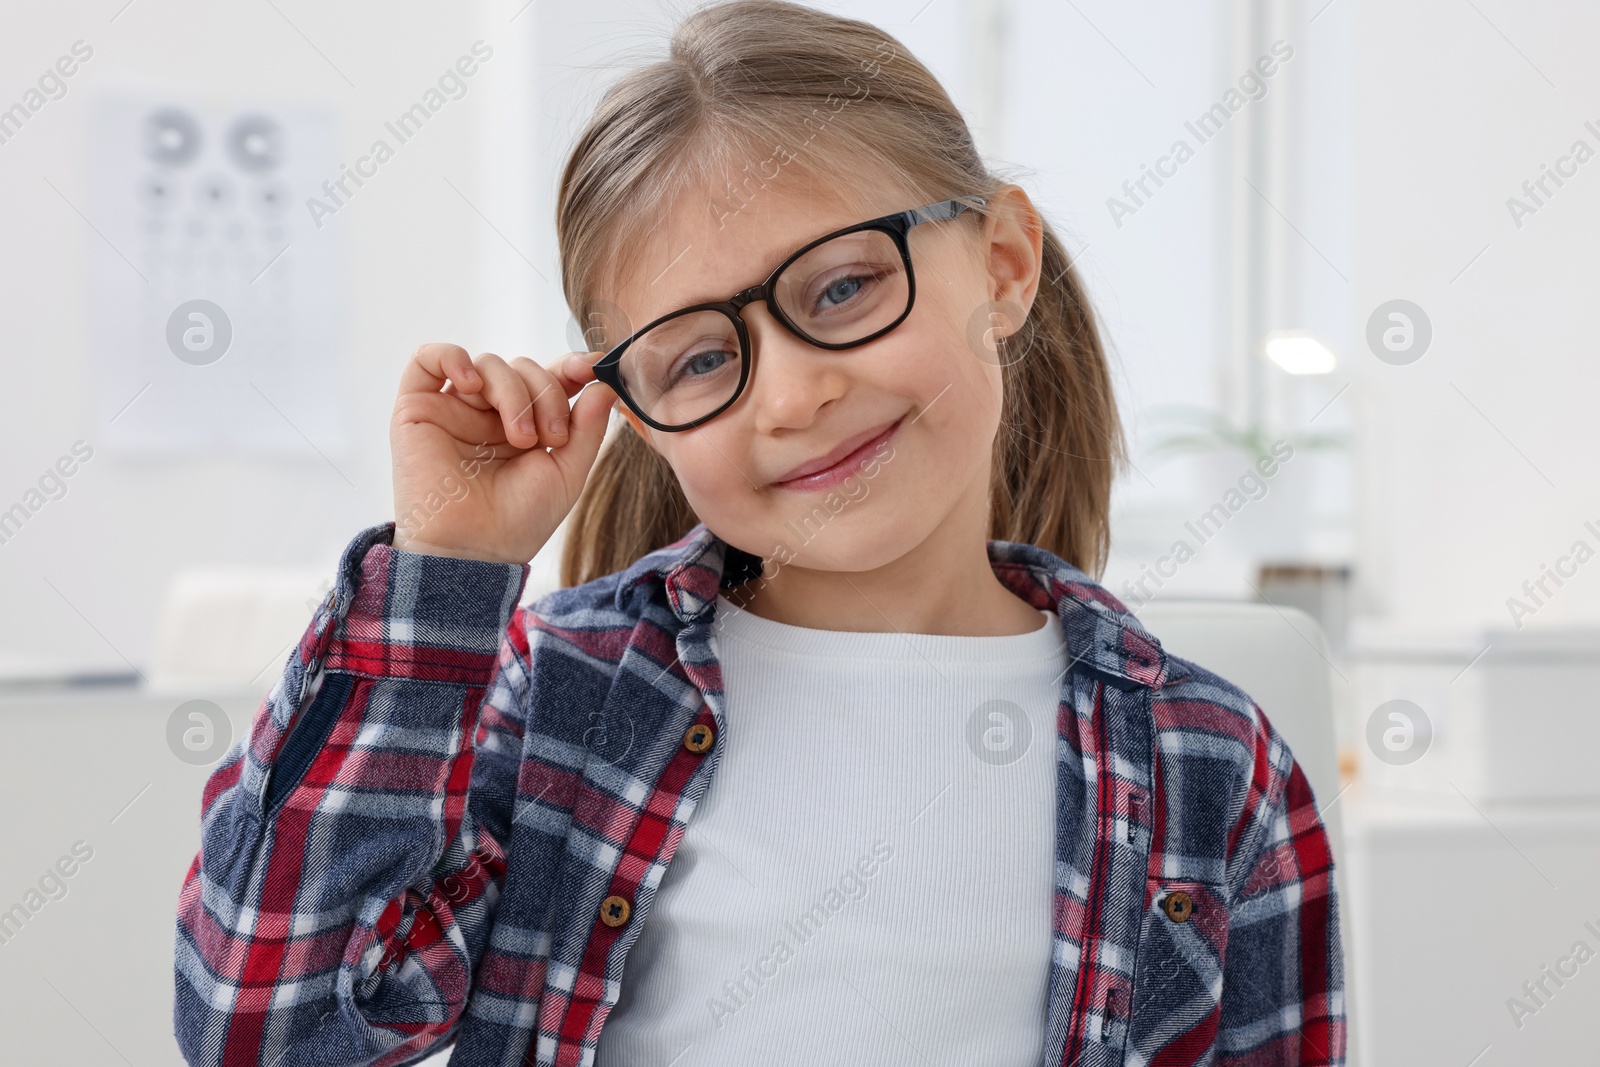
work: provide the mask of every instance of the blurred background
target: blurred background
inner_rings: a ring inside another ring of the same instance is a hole
[[[1025,186],[1075,254],[1112,350],[1134,463],[1117,488],[1108,588],[1151,621],[1249,604],[1277,633],[1241,641],[1258,662],[1281,644],[1308,650],[1322,732],[1313,782],[1342,867],[1355,1063],[1475,1065],[1587,1063],[1600,996],[1600,773],[1600,497],[1591,406],[1600,386],[1591,298],[1600,283],[1600,78],[1591,61],[1600,9],[1568,0],[1188,0],[858,0],[817,5],[874,22],[901,39],[943,79],[997,168]],[[666,29],[693,5],[638,0],[345,3],[118,0],[40,4],[0,3],[0,315],[7,349],[0,412],[0,1061],[171,1065],[172,912],[196,845],[201,783],[271,687],[356,531],[393,517],[386,427],[401,366],[422,340],[545,361],[583,344],[560,291],[553,225],[555,182],[575,130],[616,72],[663,49]],[[559,539],[537,558],[527,600],[554,586]]]

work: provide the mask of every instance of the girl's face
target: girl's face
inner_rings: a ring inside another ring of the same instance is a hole
[[[917,294],[911,312],[894,330],[862,346],[835,351],[814,347],[780,325],[762,301],[742,309],[754,353],[750,379],[734,404],[705,424],[673,434],[649,428],[621,403],[616,408],[669,463],[697,516],[724,541],[766,559],[769,578],[779,565],[845,572],[877,568],[904,556],[948,522],[957,522],[963,536],[986,537],[992,448],[1002,409],[1002,376],[991,337],[1017,330],[1037,288],[1042,236],[1038,218],[1022,189],[1009,184],[990,200],[994,219],[967,212],[953,220],[921,223],[908,234]],[[661,219],[639,259],[622,271],[614,292],[600,294],[619,308],[626,323],[641,324],[685,305],[723,299],[761,281],[794,250],[824,233],[925,202],[888,193],[863,210],[767,185],[736,211],[701,192],[685,196]],[[805,481],[795,475],[864,442],[842,471]]]

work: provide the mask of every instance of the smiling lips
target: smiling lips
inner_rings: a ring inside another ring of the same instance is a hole
[[[892,422],[846,440],[837,447],[818,459],[799,465],[771,484],[773,488],[804,492],[830,488],[848,478],[877,446],[892,437],[899,427],[904,415]]]

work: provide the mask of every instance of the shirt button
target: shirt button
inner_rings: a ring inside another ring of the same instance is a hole
[[[1168,894],[1163,901],[1162,906],[1166,915],[1172,922],[1181,924],[1187,922],[1193,913],[1193,900],[1189,894],[1178,889]]]
[[[706,724],[697,724],[689,728],[684,737],[684,747],[694,754],[702,754],[711,748],[714,742],[715,733],[712,727]]]
[[[626,898],[616,895],[610,895],[602,903],[600,914],[601,920],[610,927],[620,927],[626,923],[631,913],[631,904]]]

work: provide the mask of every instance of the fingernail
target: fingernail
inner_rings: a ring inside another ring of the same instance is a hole
[[[530,415],[524,415],[519,418],[517,422],[517,426],[520,431],[526,434],[536,434],[536,428],[534,420]]]
[[[567,431],[567,421],[564,419],[557,419],[551,423],[551,429],[554,435],[559,436],[564,436]]]

